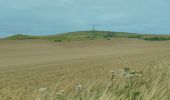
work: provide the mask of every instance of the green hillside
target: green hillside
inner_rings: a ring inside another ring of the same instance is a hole
[[[18,40],[31,39],[39,39],[39,37],[35,36],[25,35],[19,34],[15,34],[17,35],[11,36],[5,39]]]
[[[151,41],[159,41],[170,40],[170,35],[162,35],[146,34],[129,33],[125,32],[119,32],[103,31],[80,31],[76,32],[72,32],[55,35],[45,36],[34,36],[24,35],[18,34],[7,38],[7,39],[16,40],[33,39],[44,39],[56,42],[71,41],[78,41],[95,40],[104,40],[102,39],[109,40],[115,38],[133,38],[146,40]]]

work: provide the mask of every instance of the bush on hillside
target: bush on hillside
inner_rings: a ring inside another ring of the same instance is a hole
[[[115,36],[115,34],[113,33],[106,33],[108,34],[104,35],[104,38],[110,38]]]
[[[54,40],[54,42],[62,42],[62,40]]]
[[[127,38],[134,38],[141,39],[142,37],[142,35],[131,35]]]
[[[170,40],[170,38],[160,37],[153,37],[149,38],[144,38],[144,40],[153,41],[161,41]]]

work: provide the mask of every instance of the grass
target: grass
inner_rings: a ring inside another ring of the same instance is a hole
[[[65,90],[57,90],[59,91],[54,90],[52,90],[57,92],[55,93],[51,93],[47,90],[43,91],[46,95],[40,96],[43,98],[47,98],[43,100],[166,100],[170,99],[169,82],[170,82],[169,78],[170,74],[168,73],[170,69],[168,68],[170,68],[168,63],[163,63],[165,64],[161,64],[152,68],[144,69],[140,70],[140,77],[138,73],[138,76],[132,73],[132,76],[125,77],[127,76],[122,74],[120,71],[114,71],[116,72],[114,76],[114,78],[111,74],[110,80],[106,80],[101,84],[97,86],[92,86],[88,87],[78,86],[76,88],[69,91],[67,91],[67,87]],[[48,95],[49,93],[49,97]]]
[[[170,93],[169,79],[170,75],[169,71],[170,65],[169,61],[170,57],[169,47],[170,41],[155,42],[136,39],[116,38],[110,40],[80,41],[60,42],[56,43],[44,40],[35,39],[27,40],[14,40],[0,40],[0,100],[168,100],[170,97]]]

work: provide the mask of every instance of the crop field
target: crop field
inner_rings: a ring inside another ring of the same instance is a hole
[[[149,41],[137,39],[129,38],[116,38],[109,40],[98,40],[76,41],[53,42],[46,40],[35,39],[25,40],[0,40],[0,100],[170,100],[170,78],[170,41]]]

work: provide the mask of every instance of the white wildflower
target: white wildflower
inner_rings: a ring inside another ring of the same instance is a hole
[[[82,89],[82,86],[80,85],[78,85],[75,87],[77,92],[80,93]]]
[[[46,92],[47,90],[47,88],[41,88],[40,87],[39,92]]]

